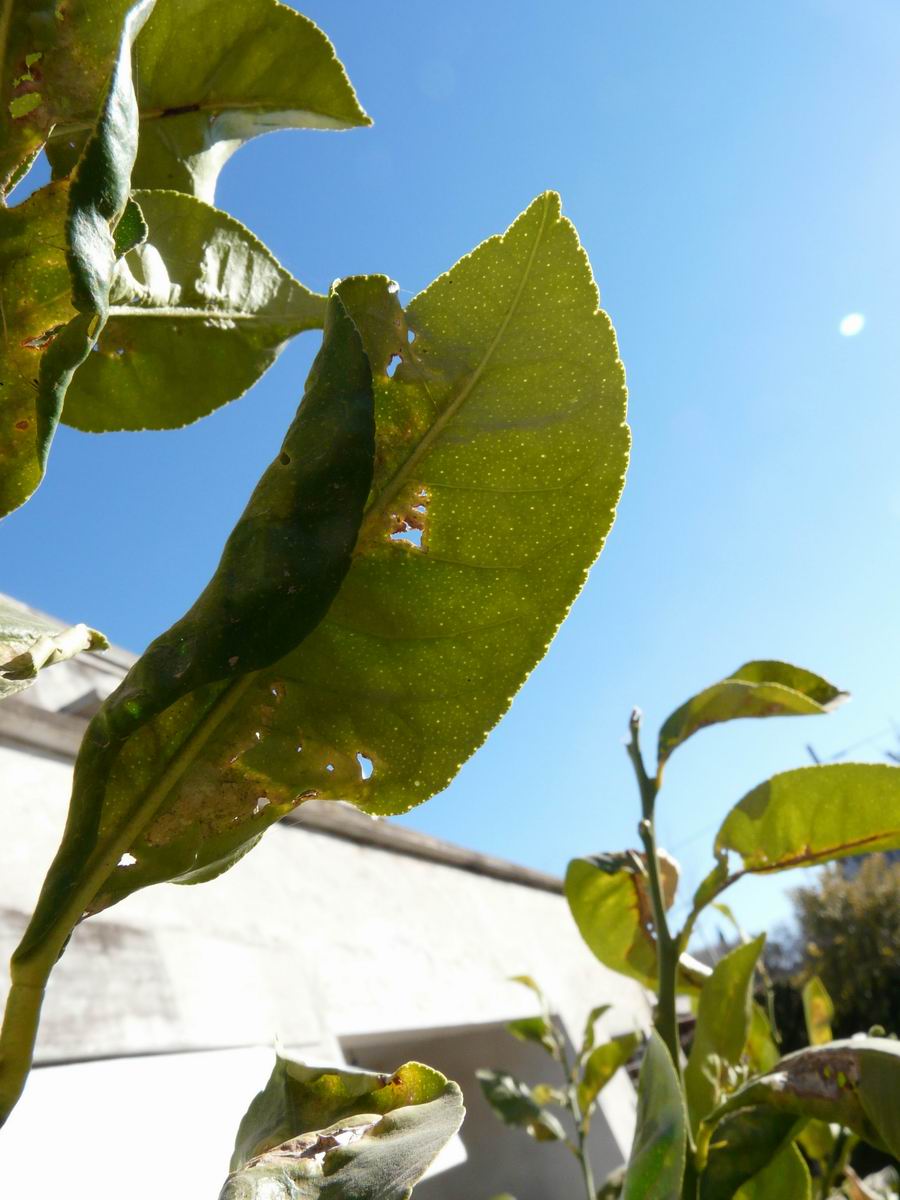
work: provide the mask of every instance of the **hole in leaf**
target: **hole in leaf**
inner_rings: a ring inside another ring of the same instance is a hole
[[[356,754],[357,763],[359,763],[362,779],[366,780],[372,776],[374,770],[372,760],[368,757],[360,752]]]
[[[253,815],[257,815],[270,805],[270,799],[266,796],[260,796],[257,800],[253,810]]]
[[[396,354],[392,356],[386,368],[386,373],[388,377],[393,377],[401,359],[399,355]]]
[[[421,548],[422,536],[422,530],[407,527],[390,535],[390,540],[394,542],[404,542],[417,548]]]
[[[407,333],[407,337],[408,343],[412,344],[416,338],[416,332],[412,329],[408,329]]]
[[[136,864],[137,860],[132,854],[125,852],[121,857],[117,865],[121,867],[129,867]]]
[[[326,771],[330,773],[334,772],[335,768],[333,763],[328,763],[326,766]]]

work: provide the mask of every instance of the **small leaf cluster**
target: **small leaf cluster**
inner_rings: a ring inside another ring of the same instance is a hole
[[[858,1139],[900,1158],[896,1097],[900,1092],[900,1042],[884,1036],[859,1036],[836,1042],[832,1036],[833,1004],[821,979],[809,979],[803,994],[810,1048],[783,1057],[771,1005],[757,1003],[755,991],[772,992],[761,958],[766,936],[741,939],[711,970],[686,952],[697,917],[712,903],[728,918],[731,911],[716,898],[743,876],[832,862],[868,851],[887,851],[900,847],[900,772],[896,766],[865,763],[826,764],[780,773],[756,787],[727,813],[713,842],[714,865],[696,891],[684,928],[672,932],[666,914],[674,899],[677,865],[656,846],[654,816],[665,765],[676,749],[703,728],[733,719],[823,714],[838,706],[847,695],[819,676],[786,663],[755,660],[688,701],[662,724],[656,773],[647,772],[639,745],[640,714],[632,715],[629,749],[641,796],[643,854],[632,851],[573,860],[566,875],[566,899],[585,942],[604,965],[655,989],[657,996],[656,1020],[639,1078],[637,1133],[620,1192],[628,1200],[651,1197],[661,1200],[749,1200],[756,1197],[791,1200],[830,1195],[839,1185],[854,1194],[849,1154]],[[697,1015],[692,1045],[685,1061],[678,1032],[675,1002],[677,993],[688,998]]]

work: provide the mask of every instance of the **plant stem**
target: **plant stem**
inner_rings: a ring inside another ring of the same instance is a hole
[[[557,1047],[558,1059],[565,1078],[565,1093],[568,1107],[574,1123],[577,1141],[571,1148],[580,1165],[588,1200],[596,1200],[596,1188],[591,1165],[586,1149],[587,1131],[586,1114],[582,1114],[578,1099],[576,1074],[578,1064],[571,1065],[565,1047],[565,1033],[555,1027],[555,1022],[551,1022]]]
[[[654,826],[655,804],[659,784],[656,779],[649,776],[645,768],[639,741],[641,718],[640,710],[634,709],[629,722],[630,739],[626,747],[635,771],[641,798],[642,818],[638,828],[646,853],[646,861],[657,944],[658,966],[658,983],[656,1027],[669,1052],[680,1078],[680,1049],[676,1011],[676,982],[679,953],[678,939],[673,937],[668,925]]]

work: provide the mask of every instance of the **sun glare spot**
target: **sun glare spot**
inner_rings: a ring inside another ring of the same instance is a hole
[[[853,312],[845,315],[841,320],[839,324],[839,330],[841,334],[846,337],[852,337],[858,335],[863,329],[865,325],[865,316],[861,313]]]

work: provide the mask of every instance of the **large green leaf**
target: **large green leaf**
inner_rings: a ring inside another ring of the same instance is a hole
[[[435,1070],[417,1063],[406,1063],[391,1075],[332,1068],[317,1069],[279,1057],[266,1088],[256,1096],[241,1123],[228,1179],[219,1200],[407,1200],[414,1185],[460,1126],[464,1113],[460,1089]]]
[[[95,349],[77,373],[65,397],[64,422],[90,432],[172,428],[192,422],[244,393],[270,367],[288,339],[302,331],[322,326],[326,298],[311,293],[291,276],[253,235],[234,218],[190,196],[171,191],[139,191],[133,194],[149,227],[146,241],[119,262],[113,281],[108,320]]]
[[[476,1075],[485,1098],[498,1117],[507,1125],[522,1129],[537,1141],[565,1141],[565,1132],[558,1119],[544,1108],[535,1096],[530,1087],[507,1072],[502,1070],[478,1069]]]
[[[812,1183],[810,1173],[802,1154],[795,1144],[787,1146],[761,1171],[745,1183],[736,1193],[737,1200],[810,1200],[812,1193]]]
[[[81,624],[70,627],[41,617],[7,601],[0,596],[0,699],[6,698],[28,687],[37,677],[40,670],[71,658],[79,653],[108,649],[108,642],[102,634]]]
[[[356,328],[337,293],[329,301],[324,342],[310,375],[305,396],[278,456],[264,474],[228,542],[213,579],[188,614],[148,648],[90,724],[78,759],[68,825],[20,956],[38,952],[50,929],[58,939],[66,911],[102,908],[146,883],[176,877],[194,878],[223,869],[296,801],[296,794],[269,803],[264,782],[234,767],[248,747],[265,737],[284,686],[266,669],[298,645],[323,617],[348,569],[372,475],[374,444],[372,374]],[[233,742],[223,761],[209,749],[218,726],[241,707],[248,727],[244,741]],[[185,791],[180,780],[193,768],[192,786]]]
[[[0,11],[0,196],[5,195],[26,170],[53,128],[78,120],[81,143],[94,122],[115,57],[130,0],[68,0],[63,8],[56,0],[3,0]]]
[[[377,377],[375,478],[349,572],[324,621],[303,641],[328,604],[336,560],[344,571],[356,528],[335,495],[336,534],[311,535],[308,561],[271,565],[262,514],[242,543],[233,578],[226,572],[188,617],[147,653],[95,721],[77,770],[72,824],[112,871],[85,909],[104,906],[146,883],[177,877],[194,882],[227,865],[271,823],[309,797],[347,799],[376,814],[403,811],[441,789],[479,745],[541,655],[575,596],[612,520],[627,449],[622,374],[609,321],[596,307],[596,291],[574,231],[551,194],[538,199],[503,238],[492,238],[413,302],[405,316],[383,280],[346,281],[339,290],[370,350],[343,366],[350,343],[329,360],[336,376],[325,417],[342,414],[350,373],[351,395],[361,402],[370,370]],[[270,476],[315,484],[315,504],[325,504],[311,447],[295,430]],[[288,592],[294,573],[311,585],[325,569],[314,612]],[[330,426],[325,467],[338,471],[343,427]],[[421,547],[394,538],[392,534],[414,524],[425,527]],[[78,870],[86,845],[75,838],[61,874]],[[388,378],[388,359],[399,349],[406,361]],[[250,634],[266,653],[247,654],[241,644]],[[354,466],[353,497],[366,479]],[[274,588],[285,611],[268,608]]]
[[[887,1038],[858,1037],[803,1050],[783,1058],[769,1075],[752,1080],[732,1094],[718,1109],[719,1116],[753,1105],[765,1105],[780,1112],[842,1124],[876,1147],[900,1157],[900,1106],[895,1102],[900,1090],[900,1042]]]
[[[801,1123],[795,1115],[761,1107],[743,1109],[728,1115],[716,1125],[708,1158],[700,1175],[699,1186],[699,1200],[731,1200],[741,1186],[765,1169],[791,1141]]]
[[[107,317],[109,289],[116,260],[123,247],[113,234],[127,206],[131,170],[137,146],[137,114],[131,72],[131,46],[156,0],[143,0],[127,12],[117,57],[97,120],[87,139],[71,184],[45,188],[16,209],[0,211],[0,261],[4,266],[2,293],[5,332],[0,380],[4,384],[0,406],[0,515],[4,515],[26,500],[40,482],[68,386],[76,369],[88,356]],[[62,281],[60,245],[65,245],[68,279]]]
[[[652,1030],[639,1080],[637,1120],[635,1136],[627,1168],[622,1200],[680,1200],[687,1153],[687,1119],[678,1076],[668,1051],[657,1032]]]
[[[736,1082],[735,1070],[740,1062],[750,1033],[753,978],[757,962],[765,941],[765,935],[760,935],[756,940],[738,946],[723,957],[716,965],[701,991],[694,1038],[684,1077],[686,1095],[692,1130],[696,1130],[701,1120],[716,1106],[723,1090],[730,1090]]]
[[[652,931],[652,912],[640,855],[632,851],[571,860],[565,877],[565,894],[574,919],[583,938],[596,957],[607,967],[637,980],[649,988],[656,989],[658,982],[657,951]],[[682,990],[696,991],[710,972],[705,965],[685,954],[680,961],[679,985]]]
[[[619,1069],[625,1066],[631,1058],[640,1042],[640,1036],[635,1033],[628,1033],[615,1038],[593,1049],[583,1063],[580,1080],[577,1087],[578,1104],[581,1112],[585,1129],[589,1127],[590,1117],[600,1092],[610,1081]]]
[[[136,187],[170,188],[198,195],[211,203],[220,168],[241,145],[258,134],[284,128],[343,129],[370,124],[328,39],[310,20],[276,0],[243,0],[239,3],[223,3],[219,0],[163,0],[137,45],[138,96],[141,116],[140,151],[135,171]],[[85,111],[57,127],[47,148],[56,175],[68,173],[80,146],[78,124],[92,110],[89,102]]]
[[[742,857],[743,872],[769,872],[822,862],[860,853],[900,849],[900,768],[888,765],[851,763],[814,766],[780,773],[751,791],[729,812],[718,832],[715,844],[716,852],[735,851]]]
[[[659,737],[658,758],[660,768],[676,748],[698,731],[711,725],[736,719],[821,714],[831,711],[847,698],[847,694],[818,675],[790,664],[777,661],[753,661],[745,664],[730,676],[694,696],[668,717],[661,729]]]

